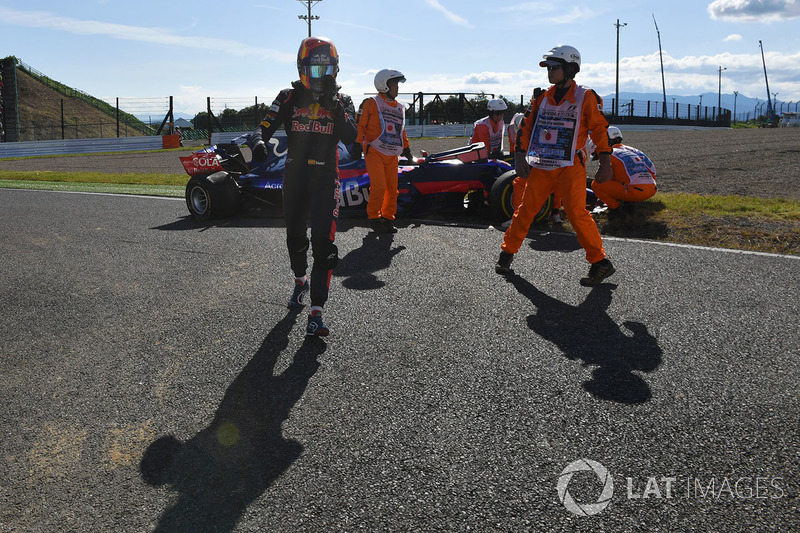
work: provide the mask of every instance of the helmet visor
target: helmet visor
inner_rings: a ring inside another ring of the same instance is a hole
[[[336,72],[336,65],[304,65],[300,68],[303,69],[301,73],[307,76],[312,79],[320,79],[327,75],[334,76],[335,78]]]
[[[563,60],[559,60],[552,58],[548,58],[548,59],[539,63],[540,67],[546,68],[549,70],[557,70],[565,65],[565,63]]]

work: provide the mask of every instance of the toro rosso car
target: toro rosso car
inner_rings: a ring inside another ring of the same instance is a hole
[[[423,153],[424,157],[410,160],[401,157],[398,175],[398,214],[403,215],[481,208],[488,205],[496,219],[508,220],[514,212],[511,200],[515,170],[507,161],[487,158],[487,150],[482,142],[467,146],[434,154]],[[240,146],[250,143],[250,135],[244,135],[228,143],[215,145],[179,158],[190,177],[185,192],[186,205],[192,217],[201,220],[230,217],[249,206],[280,207],[286,151],[286,138],[272,138],[268,144],[268,158],[263,162],[246,161]],[[348,148],[339,143],[339,178],[342,192],[340,212],[357,211],[365,212],[369,191],[369,178],[364,160],[351,158]],[[537,221],[550,212],[551,203],[549,199],[537,216]]]

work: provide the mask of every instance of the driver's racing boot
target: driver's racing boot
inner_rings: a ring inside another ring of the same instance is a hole
[[[318,309],[314,309],[308,317],[307,329],[306,330],[306,336],[329,336],[329,330],[322,320],[322,312]]]
[[[298,279],[295,280],[295,286],[291,297],[287,305],[288,308],[293,309],[302,308],[305,304],[305,299],[309,289],[309,282],[307,277],[301,281]]]

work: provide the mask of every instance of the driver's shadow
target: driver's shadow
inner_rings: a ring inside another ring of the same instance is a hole
[[[616,285],[604,283],[593,288],[584,302],[576,306],[564,303],[542,292],[529,282],[513,273],[506,278],[519,292],[530,300],[538,310],[527,317],[528,327],[542,337],[555,344],[570,359],[581,359],[585,366],[595,366],[591,378],[583,384],[584,389],[596,397],[606,400],[631,404],[647,402],[652,395],[649,385],[637,372],[653,372],[662,362],[662,351],[656,340],[642,323],[629,321],[622,323],[629,333],[624,332],[608,315],[607,310],[612,300],[612,292]]]
[[[344,277],[342,285],[349,289],[360,290],[374,290],[385,286],[385,282],[379,279],[375,273],[388,268],[394,256],[405,250],[405,246],[393,247],[393,234],[383,234],[379,235],[373,232],[369,232],[363,238],[361,247],[354,249],[341,259],[333,273],[336,277]]]
[[[300,456],[303,446],[296,441],[282,437],[282,423],[287,419],[292,408],[301,397],[319,365],[317,358],[325,349],[325,343],[314,337],[308,338],[295,354],[291,365],[279,375],[273,375],[277,359],[288,346],[288,337],[300,311],[290,311],[269,333],[254,356],[229,387],[210,425],[183,444],[172,436],[161,437],[150,445],[143,455],[140,467],[144,480],[154,486],[167,484],[180,494],[174,504],[164,512],[155,531],[232,531],[250,502],[256,499]]]

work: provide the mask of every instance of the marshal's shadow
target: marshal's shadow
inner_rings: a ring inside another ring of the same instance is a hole
[[[276,376],[274,371],[278,357],[288,346],[288,337],[300,311],[290,311],[269,333],[256,353],[229,387],[210,425],[184,443],[170,435],[162,437],[152,443],[144,453],[140,466],[142,477],[149,484],[155,486],[167,484],[179,494],[174,504],[161,515],[156,531],[232,531],[248,505],[262,494],[300,455],[303,448],[300,443],[283,437],[282,426],[319,366],[317,358],[325,349],[325,343],[314,337],[308,338],[298,350],[288,368]]]
[[[349,289],[360,290],[371,290],[383,287],[385,282],[377,278],[376,273],[389,267],[393,258],[405,249],[405,246],[393,247],[393,234],[387,234],[379,235],[373,232],[369,232],[362,238],[362,246],[351,251],[340,260],[332,275],[345,278],[341,284]]]
[[[612,300],[612,292],[616,285],[604,283],[593,288],[582,303],[576,306],[564,303],[542,292],[529,282],[513,273],[506,278],[518,292],[530,300],[536,308],[536,313],[528,316],[527,321],[529,328],[557,346],[567,358],[581,360],[585,366],[595,366],[591,378],[582,384],[585,390],[600,399],[629,404],[644,403],[653,396],[648,384],[638,373],[648,373],[658,368],[662,360],[662,351],[656,340],[642,323],[630,321],[623,322],[624,331],[608,315],[607,310]]]

